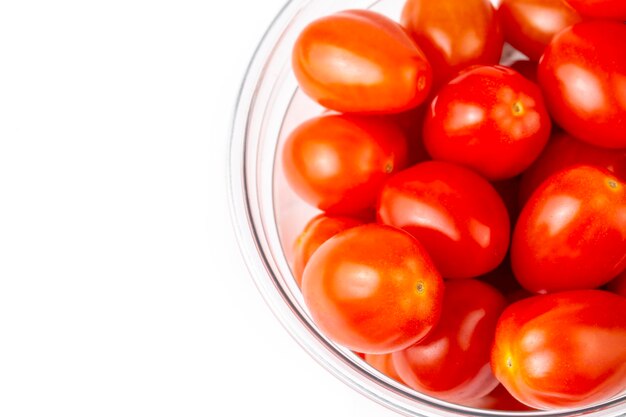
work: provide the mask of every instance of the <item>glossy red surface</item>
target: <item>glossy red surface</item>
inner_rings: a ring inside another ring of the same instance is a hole
[[[608,400],[623,391],[626,384],[626,298],[605,291],[585,290],[538,296],[523,300],[508,307],[502,315],[498,323],[494,348],[492,352],[492,367],[497,378],[517,400],[537,409],[553,409],[585,406],[594,403]]]
[[[435,328],[424,340],[404,350],[393,353],[393,362],[396,370],[406,384],[417,391],[452,402],[461,402],[484,396],[493,390],[498,384],[490,369],[490,355],[498,317],[506,305],[504,297],[492,287],[482,282],[474,280],[446,282],[442,313],[439,324]]]
[[[511,259],[514,274],[523,287],[535,293],[552,292],[579,289],[591,289],[606,284],[626,267],[626,185],[608,171],[588,166],[576,166],[557,173],[544,182],[533,194],[522,211],[514,231],[511,249]]]
[[[478,276],[492,270],[503,260],[508,248],[510,227],[506,207],[493,187],[485,180],[470,170],[444,162],[429,161],[418,164],[398,173],[388,181],[381,192],[377,210],[379,221],[406,230],[420,241],[431,256],[442,275],[447,278],[469,278]]]

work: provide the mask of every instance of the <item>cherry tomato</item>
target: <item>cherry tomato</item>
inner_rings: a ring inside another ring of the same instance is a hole
[[[521,213],[514,231],[511,250],[512,267],[516,277],[525,288],[532,292],[538,293],[595,288],[607,283],[626,267],[626,185],[607,170],[589,166],[575,166],[559,172],[548,178],[532,195]]]
[[[622,392],[626,386],[626,298],[605,291],[581,290],[533,297],[518,302],[508,307],[501,316],[497,326],[491,362],[495,375],[513,396],[528,406],[539,409],[551,409],[579,407],[607,400]]]
[[[479,67],[464,73],[442,88],[432,104],[424,126],[424,144],[433,159],[457,163],[472,169],[491,180],[499,180],[513,177],[521,173],[538,157],[548,140],[551,128],[551,122],[538,87],[518,73],[503,66]]]
[[[515,399],[506,389],[503,385],[499,384],[492,392],[483,397],[465,402],[462,405],[478,408],[503,411],[531,411],[535,409],[529,407]]]
[[[401,383],[404,383],[395,369],[393,362],[392,353],[388,353],[386,354],[377,355],[375,354],[369,354],[365,355],[365,361],[370,365],[376,369],[390,378],[395,380]]]
[[[350,112],[376,114],[396,113],[411,109],[426,99],[432,82],[432,70],[423,53],[399,24],[380,14],[365,10],[349,10],[316,20],[304,29],[295,43],[292,64],[297,79],[304,92],[325,107],[342,112]]]
[[[626,2],[623,0],[565,0],[580,13],[585,16],[595,18],[602,18],[613,19],[621,21],[626,21]]]
[[[614,150],[597,147],[575,139],[570,134],[558,132],[554,134],[540,157],[535,162],[523,175],[520,187],[519,201],[523,205],[538,186],[551,175],[563,169],[579,164],[590,165],[608,169],[622,179],[626,179],[626,150]]]
[[[313,255],[305,267],[302,284],[304,300],[316,324],[330,339],[352,350],[367,353],[388,353],[408,347],[425,337],[439,320],[443,295],[443,281],[426,251],[418,241],[405,232],[389,226],[370,224],[343,231],[321,245]]]
[[[393,363],[402,380],[410,387],[420,392],[451,402],[460,402],[488,395],[498,384],[490,368],[490,353],[498,318],[505,306],[505,299],[497,290],[482,282],[474,280],[464,280],[446,283],[441,319],[433,331],[422,341],[404,350],[393,353]]]
[[[297,128],[287,139],[283,151],[283,164],[286,178],[295,192],[307,202],[331,214],[357,214],[373,205],[377,195],[384,182],[392,173],[403,168],[407,162],[407,145],[405,136],[398,126],[387,121],[356,116],[338,115],[328,115],[309,120]]]
[[[516,71],[522,75],[530,81],[537,84],[538,82],[538,75],[537,77],[538,66],[537,62],[535,62],[528,60],[520,60],[513,62],[510,66],[510,68]]]
[[[475,64],[482,64],[489,65],[498,63],[501,56],[503,44],[503,37],[496,18],[494,9],[488,0],[466,0],[462,1],[454,0],[408,0],[404,8],[401,21],[418,44],[423,50],[432,66],[435,79],[435,85],[442,85],[452,78],[461,70],[468,66]]]
[[[608,285],[608,289],[613,292],[615,293],[626,297],[626,271],[624,271],[616,278],[611,281]]]
[[[534,61],[538,61],[547,45],[558,32],[582,20],[581,16],[563,0],[503,0],[498,10],[498,15],[504,35],[506,41]]]
[[[293,275],[299,286],[301,285],[302,275],[305,266],[311,256],[319,247],[323,243],[338,233],[347,229],[361,225],[363,222],[357,219],[342,217],[335,217],[324,214],[320,214],[312,219],[305,227],[303,231],[298,237],[295,243],[293,270]]]
[[[555,121],[568,132],[579,139],[598,146],[610,148],[626,148],[626,54],[623,49],[626,44],[626,26],[622,23],[605,21],[582,22],[568,28],[556,35],[546,49],[539,65],[538,76],[549,110]]]
[[[443,162],[430,161],[418,164],[393,176],[384,186],[379,199],[377,213],[380,222],[404,229],[417,238],[426,248],[442,275],[447,278],[469,278],[478,276],[495,268],[503,259],[508,249],[510,226],[506,208],[494,188],[485,180],[470,170]]]

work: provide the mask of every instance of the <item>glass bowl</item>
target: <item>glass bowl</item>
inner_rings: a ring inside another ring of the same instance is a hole
[[[299,90],[291,68],[291,49],[301,30],[311,21],[339,10],[368,8],[385,14],[397,20],[405,0],[291,0],[284,7],[272,23],[258,47],[250,64],[239,94],[231,135],[229,178],[231,211],[241,250],[253,278],[260,292],[275,315],[290,334],[314,359],[342,381],[373,400],[401,414],[424,417],[497,416],[505,417],[516,416],[580,416],[617,417],[626,415],[626,395],[602,404],[581,409],[544,412],[511,412],[477,409],[449,403],[414,391],[372,368],[351,352],[327,339],[314,324],[305,306],[299,289],[293,278],[288,262],[293,241],[306,222],[318,212],[300,200],[286,184],[281,165],[275,163],[285,138],[300,122],[323,113],[324,109],[309,99]],[[508,56],[506,51],[504,60],[514,60],[516,56]]]

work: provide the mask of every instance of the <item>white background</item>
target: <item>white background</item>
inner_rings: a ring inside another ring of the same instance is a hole
[[[389,416],[393,414],[350,390],[315,363],[283,330],[259,296],[241,260],[230,226],[225,185],[227,137],[236,92],[254,48],[284,0],[192,1],[127,0],[85,1],[0,0],[0,416],[229,416],[258,415],[287,416]]]

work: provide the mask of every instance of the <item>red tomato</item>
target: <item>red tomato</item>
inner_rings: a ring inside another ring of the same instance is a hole
[[[616,278],[611,281],[608,285],[608,289],[613,292],[615,293],[626,297],[626,271],[624,271]]]
[[[529,406],[540,409],[551,409],[580,407],[607,400],[622,392],[626,386],[626,298],[607,292],[594,290],[583,290],[534,297],[517,302],[506,309],[498,322],[491,362],[495,375],[513,396]]]
[[[596,288],[610,281],[626,267],[626,185],[608,171],[590,166],[576,166],[562,171],[548,178],[532,195],[521,213],[514,231],[511,250],[512,268],[519,282],[528,290],[537,293]]]
[[[425,337],[439,320],[443,295],[443,281],[422,245],[408,234],[398,229],[383,225],[371,224],[350,229],[340,233],[320,246],[310,259],[304,270],[302,289],[304,300],[315,322],[325,335],[334,341],[352,350],[367,353],[388,353],[408,347]]]
[[[551,128],[550,118],[545,108],[540,90],[536,85],[511,69],[501,66],[479,67],[464,73],[442,88],[432,104],[424,126],[424,144],[433,159],[457,163],[472,169],[491,180],[507,179],[517,175],[527,168],[539,155],[547,142]]]
[[[337,13],[312,22],[301,33],[295,44],[292,63],[295,74],[303,91],[323,106],[338,111],[377,114],[396,113],[411,109],[426,99],[432,82],[432,70],[423,53],[399,24],[380,14],[365,10],[351,10]]]
[[[462,1],[454,0],[408,0],[402,14],[402,23],[423,50],[432,66],[436,86],[445,83],[466,67],[475,64],[495,64],[499,62],[503,45],[503,37],[496,18],[494,9],[488,0],[466,0]]]
[[[626,44],[626,25],[616,22],[596,21],[579,23],[559,33],[547,47],[539,65],[538,77],[551,114],[556,122],[575,137],[595,145],[610,148],[626,148],[626,54],[623,49]]]
[[[519,201],[523,205],[528,199],[532,193],[542,182],[555,173],[569,167],[580,164],[595,166],[608,169],[622,179],[626,179],[626,150],[614,150],[597,147],[575,139],[567,133],[555,133],[540,157],[535,162],[523,175],[520,187]]]
[[[474,280],[464,280],[446,283],[441,319],[433,331],[422,341],[404,350],[393,353],[393,362],[396,370],[405,384],[418,391],[450,402],[460,402],[488,395],[498,384],[490,368],[490,354],[498,318],[505,306],[505,299],[497,290],[482,282]]]
[[[534,61],[538,61],[553,36],[565,28],[581,21],[581,16],[563,0],[503,0],[498,11],[498,15],[504,35],[506,41]]]
[[[473,172],[461,167],[442,162],[430,161],[418,164],[393,176],[385,185],[380,196],[377,211],[379,221],[406,230],[418,239],[426,248],[442,275],[447,278],[469,278],[481,275],[495,268],[503,259],[508,249],[510,226],[506,208],[494,188],[485,180]]]
[[[492,410],[509,411],[531,411],[535,409],[529,407],[515,399],[506,389],[503,385],[499,384],[493,391],[486,396],[463,403],[463,405],[472,407]]]
[[[626,2],[623,0],[566,0],[570,5],[583,15],[588,17],[613,19],[622,21],[626,21]]]
[[[407,161],[407,145],[405,135],[395,124],[379,119],[342,115],[332,115],[315,118],[304,123],[291,133],[285,144],[283,152],[283,164],[286,178],[295,192],[307,202],[331,214],[357,214],[372,206],[380,189],[387,178],[394,172],[403,168]]]
[[[319,247],[323,243],[338,233],[347,229],[361,225],[363,222],[356,219],[344,217],[334,217],[324,214],[320,214],[312,219],[305,227],[303,231],[298,237],[294,246],[294,252],[293,275],[299,286],[301,285],[302,275],[305,266],[312,255]]]
[[[365,361],[374,368],[376,369],[390,378],[395,380],[401,383],[404,383],[395,369],[393,362],[392,354],[390,353],[378,355],[376,354],[369,354],[365,355]]]
[[[526,60],[518,60],[511,64],[510,68],[516,71],[532,82],[538,84],[537,70],[538,72],[538,66],[537,62]]]

